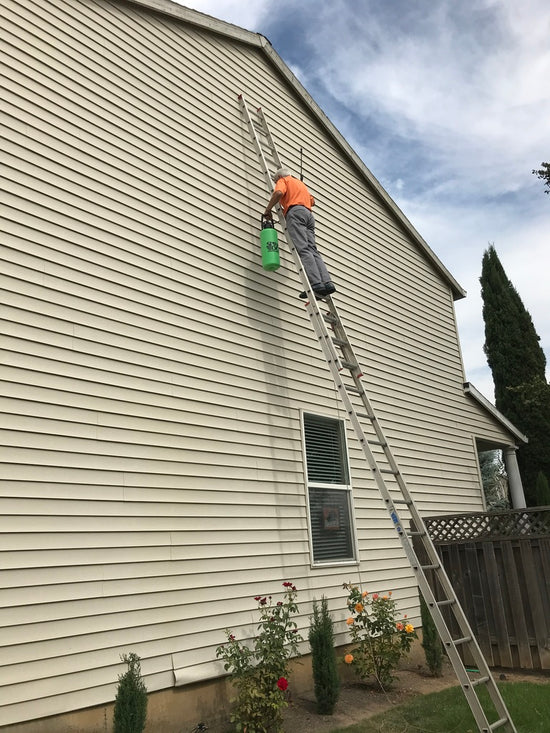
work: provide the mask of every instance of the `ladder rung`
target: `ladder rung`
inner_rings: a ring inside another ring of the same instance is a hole
[[[364,413],[356,412],[356,415],[359,417],[371,420],[372,421],[373,421],[377,418],[373,415],[371,415],[367,413]]]
[[[457,602],[453,599],[448,599],[441,601],[437,601],[436,604],[438,606],[446,606],[455,604]]]
[[[420,566],[422,570],[433,570],[438,569],[442,566],[438,563],[436,564],[422,565]]]
[[[451,644],[455,645],[455,646],[464,644],[472,641],[472,637],[471,636],[467,636],[454,640],[451,641],[453,642],[446,642],[446,646],[451,646]]]
[[[423,537],[427,535],[427,533],[426,532],[418,531],[411,531],[407,533],[406,533],[408,537]]]
[[[344,340],[333,337],[332,340],[333,344],[337,346],[345,346],[349,343],[345,340]]]
[[[392,469],[379,469],[379,472],[383,474],[399,475],[399,471]]]
[[[410,499],[395,499],[394,501],[393,499],[393,504],[411,506],[414,502]]]
[[[496,730],[504,725],[505,725],[510,721],[506,718],[502,718],[489,725],[489,730],[492,731]]]
[[[471,680],[471,685],[472,687],[476,687],[482,684],[484,684],[490,681],[490,678],[487,676],[485,676],[472,681]]]
[[[364,393],[364,390],[360,388],[358,388],[354,386],[350,386],[346,387],[347,391],[350,392],[360,395]]]
[[[341,361],[343,367],[351,371],[351,370],[359,368],[359,364],[355,363],[356,362]]]

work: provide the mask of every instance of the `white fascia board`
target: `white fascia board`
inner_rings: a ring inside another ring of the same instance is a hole
[[[262,35],[246,30],[236,25],[218,19],[196,10],[191,9],[170,0],[130,0],[133,4],[142,6],[148,9],[171,16],[179,20],[199,27],[212,32],[232,38],[257,47],[261,46]]]
[[[511,433],[517,438],[519,442],[528,443],[528,438],[522,433],[501,413],[497,409],[490,401],[469,382],[464,382],[464,392],[473,398]]]

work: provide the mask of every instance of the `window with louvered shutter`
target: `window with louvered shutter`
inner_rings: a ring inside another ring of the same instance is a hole
[[[308,483],[310,523],[314,563],[355,561],[354,542],[350,507],[351,491],[344,435],[344,427],[342,421],[304,413],[304,428]]]

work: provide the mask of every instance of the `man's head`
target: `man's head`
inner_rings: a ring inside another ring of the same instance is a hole
[[[272,179],[275,183],[276,182],[281,178],[283,178],[291,175],[290,171],[287,169],[283,167],[282,167],[275,171],[276,172],[272,175]]]

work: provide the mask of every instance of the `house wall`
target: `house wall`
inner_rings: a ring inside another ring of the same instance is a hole
[[[253,595],[278,592],[287,578],[300,588],[301,628],[306,632],[311,598],[328,595],[338,621],[344,618],[343,580],[360,580],[373,589],[392,589],[403,611],[417,618],[417,595],[412,575],[355,440],[348,436],[361,565],[311,568],[308,540],[300,409],[344,418],[331,379],[296,292],[301,288],[288,255],[277,274],[261,271],[257,225],[267,194],[236,96],[243,91],[251,104],[263,105],[284,160],[295,165],[300,145],[307,150],[307,181],[317,199],[318,240],[338,287],[338,306],[364,369],[367,388],[420,508],[438,514],[482,508],[472,432],[472,408],[462,393],[463,375],[450,286],[268,58],[253,35],[247,45],[128,3],[100,0],[6,0],[2,12],[4,164],[2,267],[3,307],[2,428],[0,639],[0,726],[112,701],[122,652],[138,652],[149,691],[172,687],[175,670],[191,670],[189,680],[218,674],[213,652],[228,625],[242,635],[251,634]],[[505,434],[478,411],[476,427],[504,440]]]

